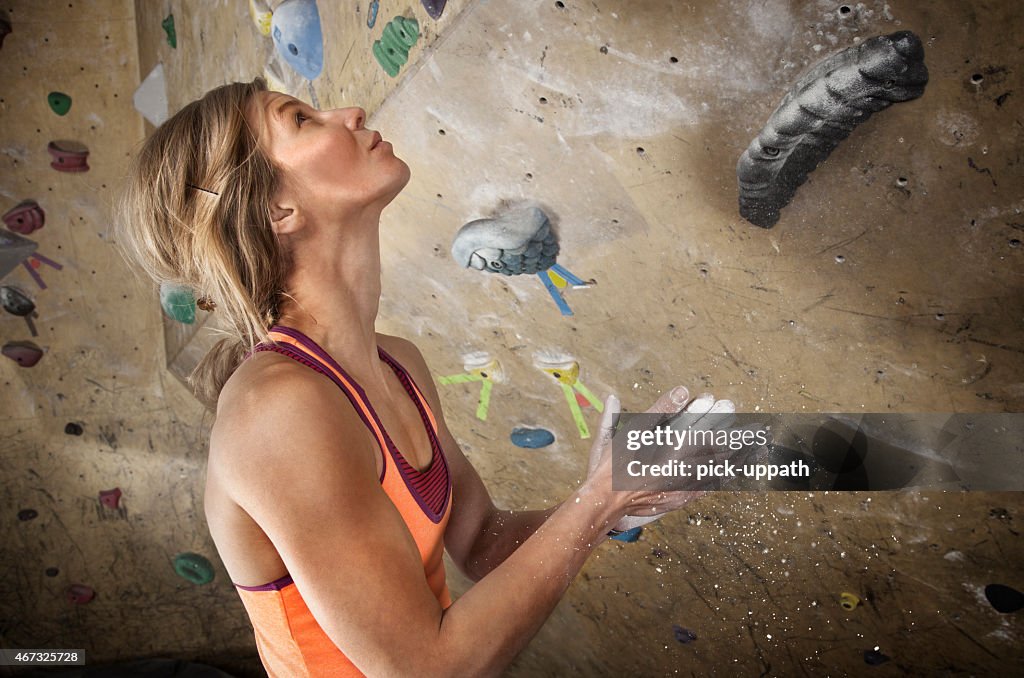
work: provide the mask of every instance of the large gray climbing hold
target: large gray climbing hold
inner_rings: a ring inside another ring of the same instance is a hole
[[[451,252],[455,261],[465,267],[508,275],[531,274],[546,270],[555,263],[559,248],[555,233],[551,230],[548,216],[538,206],[510,212],[498,217],[475,220],[464,225],[455,236]]]
[[[740,215],[755,225],[770,229],[778,220],[780,209],[789,203],[798,188],[808,176],[857,125],[891,104],[916,98],[923,94],[928,78],[922,43],[916,35],[908,30],[887,35],[876,36],[824,59],[803,76],[786,95],[765,126],[740,157],[737,165]]]

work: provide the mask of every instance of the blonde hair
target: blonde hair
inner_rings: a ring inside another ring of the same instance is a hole
[[[270,204],[280,182],[280,171],[259,147],[256,134],[244,116],[248,106],[255,108],[261,130],[266,122],[257,94],[268,89],[263,78],[220,86],[182,108],[147,138],[130,164],[126,185],[116,208],[117,243],[124,256],[158,283],[185,285],[194,291],[196,298],[212,301],[226,338],[219,341],[194,369],[188,381],[198,399],[214,411],[222,387],[247,352],[261,341],[269,341],[268,330],[280,317],[279,302],[290,263],[271,226]]]

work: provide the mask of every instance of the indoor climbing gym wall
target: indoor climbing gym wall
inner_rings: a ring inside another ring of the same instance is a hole
[[[1024,456],[1024,108],[1023,7],[1019,2],[564,0],[283,0],[8,1],[0,5],[0,194],[0,344],[3,581],[0,585],[0,648],[84,648],[90,663],[202,662],[233,676],[264,676],[247,616],[212,543],[202,509],[210,418],[183,382],[214,341],[217,318],[187,289],[157,288],[130,272],[113,245],[112,209],[128,158],[161,121],[214,86],[261,75],[276,89],[323,109],[359,104],[412,171],[412,179],[381,219],[383,286],[378,329],[416,342],[433,373],[449,427],[501,508],[544,508],[565,499],[584,476],[605,395],[617,393],[626,412],[641,412],[677,383],[733,401],[738,412],[978,416],[1012,441],[1004,466],[982,468],[983,491],[952,483],[887,491],[714,492],[599,547],[542,629],[505,675],[1009,675],[1024,659],[1023,487],[1005,479]],[[874,429],[874,443],[899,456],[913,446],[898,425]],[[470,585],[448,561],[448,583],[456,600]]]

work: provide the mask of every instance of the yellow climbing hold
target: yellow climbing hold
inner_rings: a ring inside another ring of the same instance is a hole
[[[557,367],[544,367],[543,370],[548,373],[554,378],[560,382],[571,386],[577,382],[580,368],[578,362],[573,361],[571,363]]]
[[[272,17],[272,13],[265,0],[249,0],[249,4],[250,14],[259,32],[264,36],[269,36],[271,31]]]
[[[498,382],[503,381],[503,374],[500,365],[497,360],[492,359],[487,364],[480,366],[473,366],[466,364],[464,366],[468,373],[480,376],[483,379],[489,379]]]
[[[855,609],[859,605],[861,601],[859,597],[849,592],[843,592],[840,596],[840,604],[845,610],[850,611]]]

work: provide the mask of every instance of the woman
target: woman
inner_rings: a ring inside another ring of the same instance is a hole
[[[196,393],[217,413],[210,440],[205,510],[213,540],[253,623],[260,656],[271,676],[430,675],[497,675],[537,632],[589,555],[627,513],[645,513],[644,521],[683,505],[693,493],[611,492],[610,438],[618,401],[609,395],[589,477],[564,503],[543,511],[498,510],[447,428],[427,364],[412,342],[374,331],[380,293],[379,217],[383,209],[407,184],[411,171],[379,134],[364,127],[364,110],[355,107],[320,112],[287,95],[272,91],[260,79],[216,88],[169,119],[145,143],[134,163],[122,205],[120,244],[156,280],[190,285],[214,306],[233,334],[214,348],[191,376]],[[453,605],[445,581],[442,551],[476,584]],[[649,412],[676,412],[690,399],[682,387],[675,402],[666,393]]]

